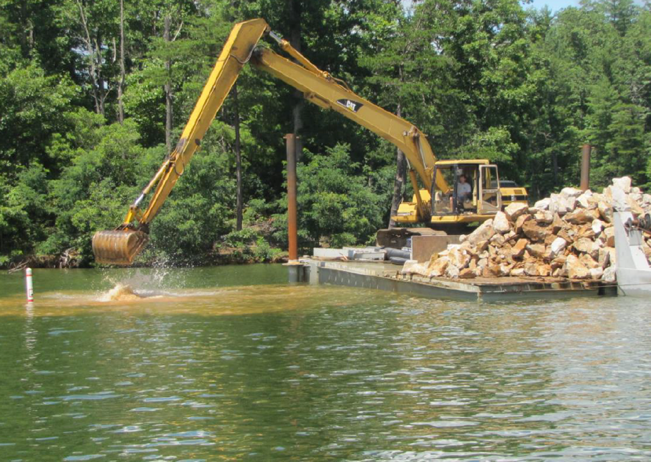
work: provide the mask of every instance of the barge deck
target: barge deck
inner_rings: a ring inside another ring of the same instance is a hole
[[[617,285],[604,283],[599,281],[572,280],[565,278],[517,278],[511,277],[462,279],[430,278],[400,275],[400,266],[384,262],[342,261],[326,261],[313,258],[302,258],[298,263],[289,265],[290,282],[307,282],[313,284],[328,284],[375,289],[427,297],[458,300],[469,300],[493,302],[511,300],[561,298],[581,296],[610,296],[617,295]]]

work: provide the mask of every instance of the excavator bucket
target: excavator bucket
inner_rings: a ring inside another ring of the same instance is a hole
[[[124,230],[102,231],[95,233],[92,240],[92,247],[96,262],[102,264],[125,265],[130,265],[146,244],[148,240],[148,235],[141,231],[125,229]]]

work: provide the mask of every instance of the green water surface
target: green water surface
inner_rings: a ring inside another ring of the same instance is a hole
[[[286,284],[286,269],[276,264],[178,270],[35,270],[35,304],[24,304],[23,274],[0,274],[0,461],[42,461],[125,460],[144,461],[281,460],[651,460],[651,303],[646,299],[596,298],[497,304],[439,301],[362,289]],[[139,297],[110,301],[105,294],[118,283],[128,284]]]

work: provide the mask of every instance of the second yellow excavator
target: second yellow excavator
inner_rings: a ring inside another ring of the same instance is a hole
[[[318,68],[271,29],[264,19],[255,19],[235,24],[174,150],[166,159],[158,171],[129,209],[124,222],[114,230],[97,232],[93,238],[93,252],[98,263],[129,265],[147,243],[149,226],[200,145],[201,141],[236,80],[243,66],[247,63],[278,78],[301,91],[307,100],[325,109],[331,109],[360,124],[398,147],[408,159],[410,179],[415,192],[412,202],[402,202],[394,219],[398,223],[407,224],[425,223],[434,228],[444,229],[491,218],[501,207],[501,195],[497,168],[485,159],[473,160],[437,161],[425,135],[409,122],[375,105],[351,91],[346,84]],[[264,35],[271,37],[295,62],[285,58],[266,48],[256,47]],[[140,204],[154,187],[156,187],[146,209],[141,211]],[[418,185],[417,176],[421,179],[422,187]]]

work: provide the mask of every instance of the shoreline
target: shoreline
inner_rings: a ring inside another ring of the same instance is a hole
[[[287,252],[283,251],[282,253],[275,257],[267,259],[260,259],[260,257],[236,255],[235,253],[215,255],[215,256],[182,262],[166,261],[163,266],[173,268],[200,267],[215,267],[233,265],[270,264],[275,264],[286,263],[288,260]],[[21,271],[28,267],[34,269],[90,269],[113,266],[94,265],[93,262],[86,262],[73,259],[66,261],[61,256],[47,255],[30,255],[15,263],[11,262],[0,266],[0,270],[11,273]],[[134,268],[154,268],[161,265],[161,261],[151,260],[151,261],[137,262],[127,267]]]

